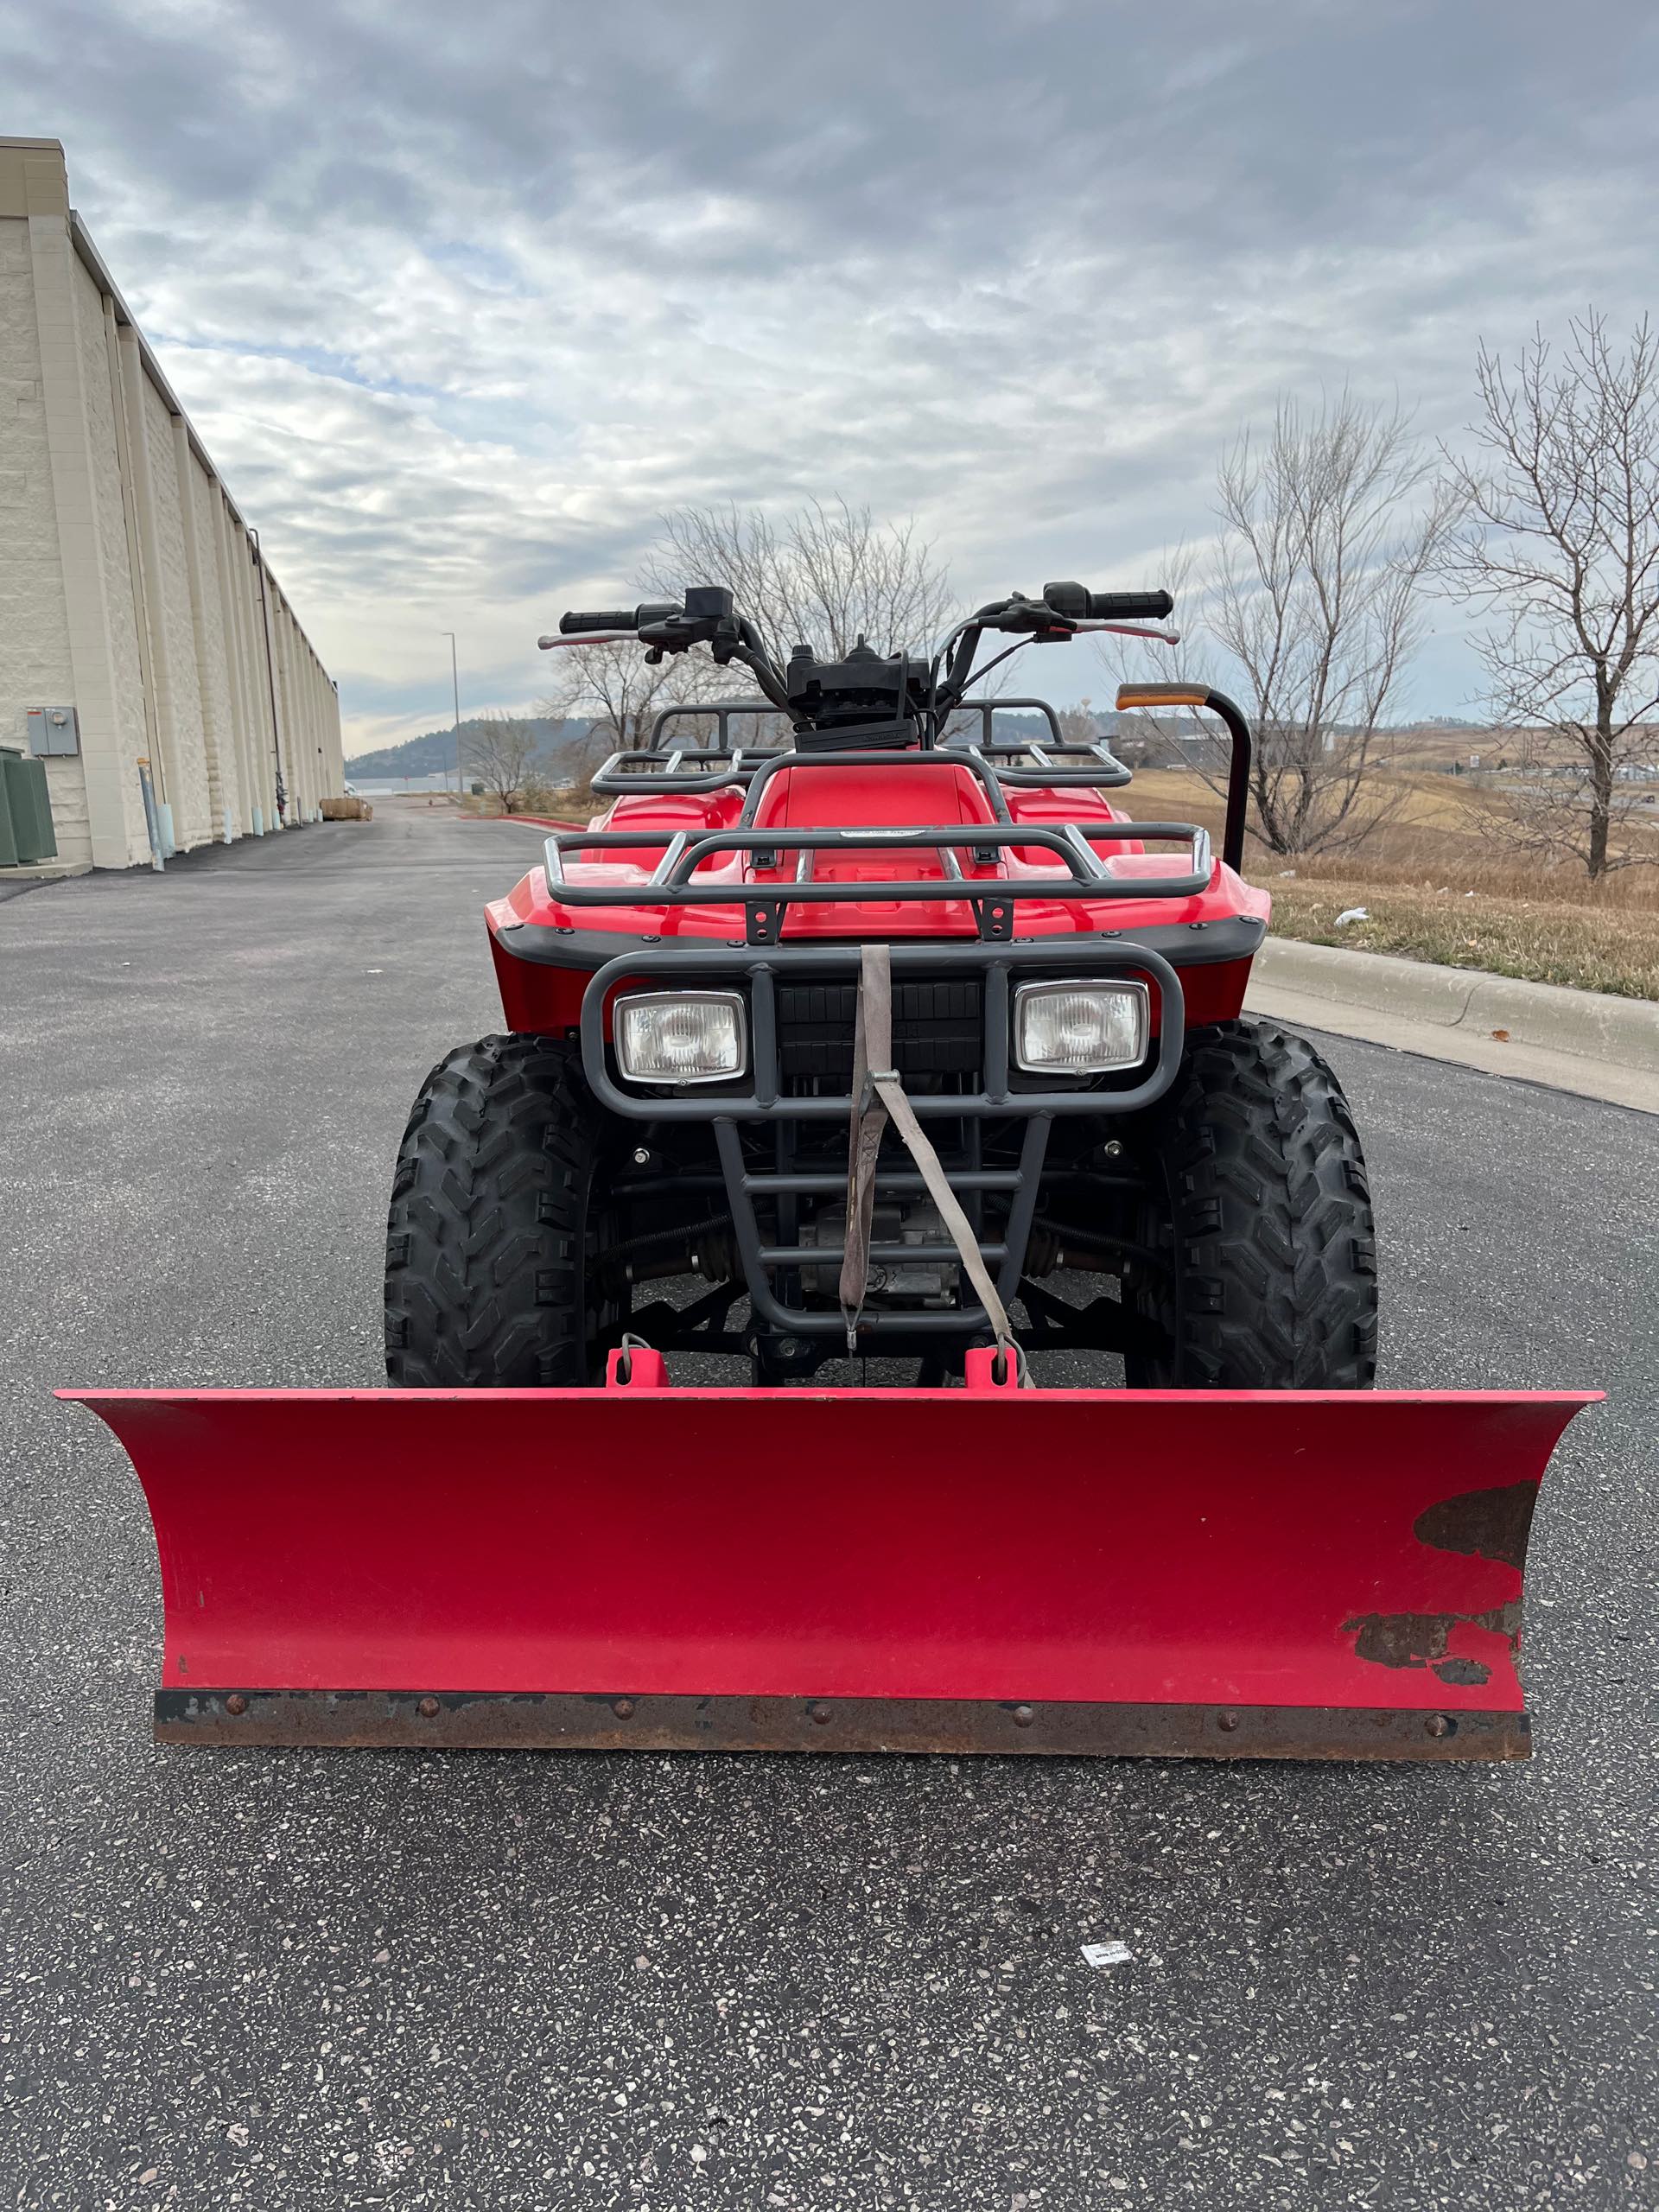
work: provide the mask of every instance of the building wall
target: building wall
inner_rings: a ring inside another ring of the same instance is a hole
[[[137,773],[122,772],[120,764],[135,760],[153,750],[147,721],[145,678],[138,632],[140,608],[134,592],[128,496],[118,445],[117,394],[112,363],[118,341],[113,314],[90,271],[76,255],[72,263],[76,334],[87,428],[94,531],[111,681],[111,831],[118,844],[148,850],[144,810]],[[48,777],[55,767],[70,772],[74,762],[48,763]]]
[[[210,818],[221,830],[227,816],[233,825],[241,810],[231,719],[229,645],[223,613],[214,545],[214,487],[207,474],[187,448],[191,540],[189,550],[190,581],[200,680],[200,703],[206,749]]]
[[[0,220],[0,556],[5,587],[0,627],[0,702],[19,702],[19,711],[0,716],[0,744],[22,745],[25,741],[20,702],[59,704],[73,697],[73,679],[42,388],[40,338],[36,321],[29,226],[25,221]],[[52,762],[47,770],[54,811],[72,841],[86,837],[86,797],[73,763]]]
[[[60,857],[110,868],[141,864],[151,857],[139,764],[146,763],[178,849],[314,821],[344,782],[337,694],[70,205],[62,149],[55,140],[0,139],[0,744],[25,745],[30,707],[73,705],[79,720],[79,756],[48,759],[47,772]]]

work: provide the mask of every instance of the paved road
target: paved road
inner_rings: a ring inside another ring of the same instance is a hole
[[[1572,1432],[1540,1517],[1529,1656],[1541,1755],[1521,1770],[160,1751],[147,1740],[159,1623],[152,1548],[126,1464],[88,1414],[49,1402],[52,1383],[373,1383],[378,1378],[379,1235],[389,1166],[410,1093],[439,1052],[496,1020],[476,907],[533,852],[535,833],[389,807],[371,827],[325,826],[148,874],[41,888],[0,905],[0,1214],[6,1233],[0,1853],[8,1889],[0,2007],[0,2204],[35,2207],[787,2207],[794,2212],[1211,2205],[1416,2208],[1652,2205],[1659,2169],[1654,2101],[1655,1319],[1659,1296],[1652,1122],[1632,1114],[1355,1045],[1330,1046],[1368,1131],[1387,1286],[1385,1379],[1396,1384],[1604,1384],[1611,1398]],[[1078,1945],[1116,1936],[1132,1961],[1091,1972]]]

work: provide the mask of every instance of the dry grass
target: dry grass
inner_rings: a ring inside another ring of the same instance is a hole
[[[1272,853],[1252,836],[1247,847],[1246,868],[1252,880],[1271,884],[1279,870],[1292,866],[1300,878],[1397,883],[1527,898],[1536,902],[1659,912],[1659,866],[1620,869],[1593,885],[1576,862],[1549,868],[1510,855],[1493,842],[1464,786],[1448,777],[1402,777],[1399,809],[1356,849],[1327,856],[1300,855],[1293,861]],[[1196,773],[1184,770],[1157,769],[1138,772],[1127,798],[1131,813],[1200,821],[1219,837],[1223,802]],[[1651,828],[1634,832],[1636,841],[1659,861],[1659,814]]]
[[[1274,897],[1274,928],[1281,935],[1637,997],[1659,999],[1659,866],[1620,869],[1593,885],[1577,864],[1550,868],[1521,862],[1493,845],[1460,782],[1445,776],[1408,775],[1397,812],[1354,851],[1326,856],[1274,855],[1252,839],[1245,874]],[[1167,768],[1139,772],[1128,796],[1132,813],[1200,822],[1219,836],[1222,802],[1194,772]],[[1338,913],[1363,905],[1369,920],[1336,929]],[[1635,833],[1659,856],[1659,827]]]
[[[1659,912],[1630,907],[1571,906],[1559,899],[1529,900],[1510,896],[1388,885],[1379,890],[1374,878],[1272,881],[1274,931],[1283,937],[1386,953],[1529,980],[1659,1001]],[[1337,916],[1357,906],[1366,909],[1367,919],[1338,928]]]

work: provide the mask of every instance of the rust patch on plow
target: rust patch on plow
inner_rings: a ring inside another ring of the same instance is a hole
[[[1490,1681],[1491,1668],[1478,1658],[1450,1651],[1452,1631],[1462,1625],[1504,1637],[1512,1657],[1519,1651],[1522,1607],[1517,1600],[1482,1612],[1427,1612],[1370,1613],[1345,1620],[1344,1632],[1354,1634],[1356,1656],[1391,1669],[1431,1669],[1440,1680],[1459,1687],[1478,1687]],[[1460,1493],[1436,1503],[1419,1515],[1412,1527],[1416,1539],[1434,1549],[1487,1560],[1520,1570],[1523,1567],[1538,1490],[1537,1483],[1528,1481]]]
[[[1449,1655],[1449,1638],[1454,1628],[1464,1624],[1500,1634],[1508,1640],[1512,1653],[1517,1649],[1522,1625],[1518,1602],[1481,1613],[1426,1613],[1370,1614],[1351,1618],[1343,1624],[1344,1632],[1356,1635],[1355,1656],[1394,1669],[1432,1667],[1440,1678],[1452,1683],[1477,1686],[1488,1681],[1491,1670],[1478,1660]]]
[[[1414,1523],[1414,1535],[1430,1547],[1468,1556],[1480,1556],[1518,1568],[1523,1566],[1539,1488],[1536,1482],[1530,1481],[1463,1493],[1441,1500],[1427,1509]]]

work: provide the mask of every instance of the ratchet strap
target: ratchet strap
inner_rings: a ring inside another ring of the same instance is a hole
[[[1001,1360],[1013,1359],[1022,1386],[1028,1381],[1025,1362],[969,1223],[893,1067],[891,949],[883,942],[862,946],[855,1016],[845,1236],[838,1295],[850,1355],[855,1352],[858,1327],[867,1294],[877,1161],[883,1134],[890,1117],[957,1247],[963,1268],[991,1324]]]

